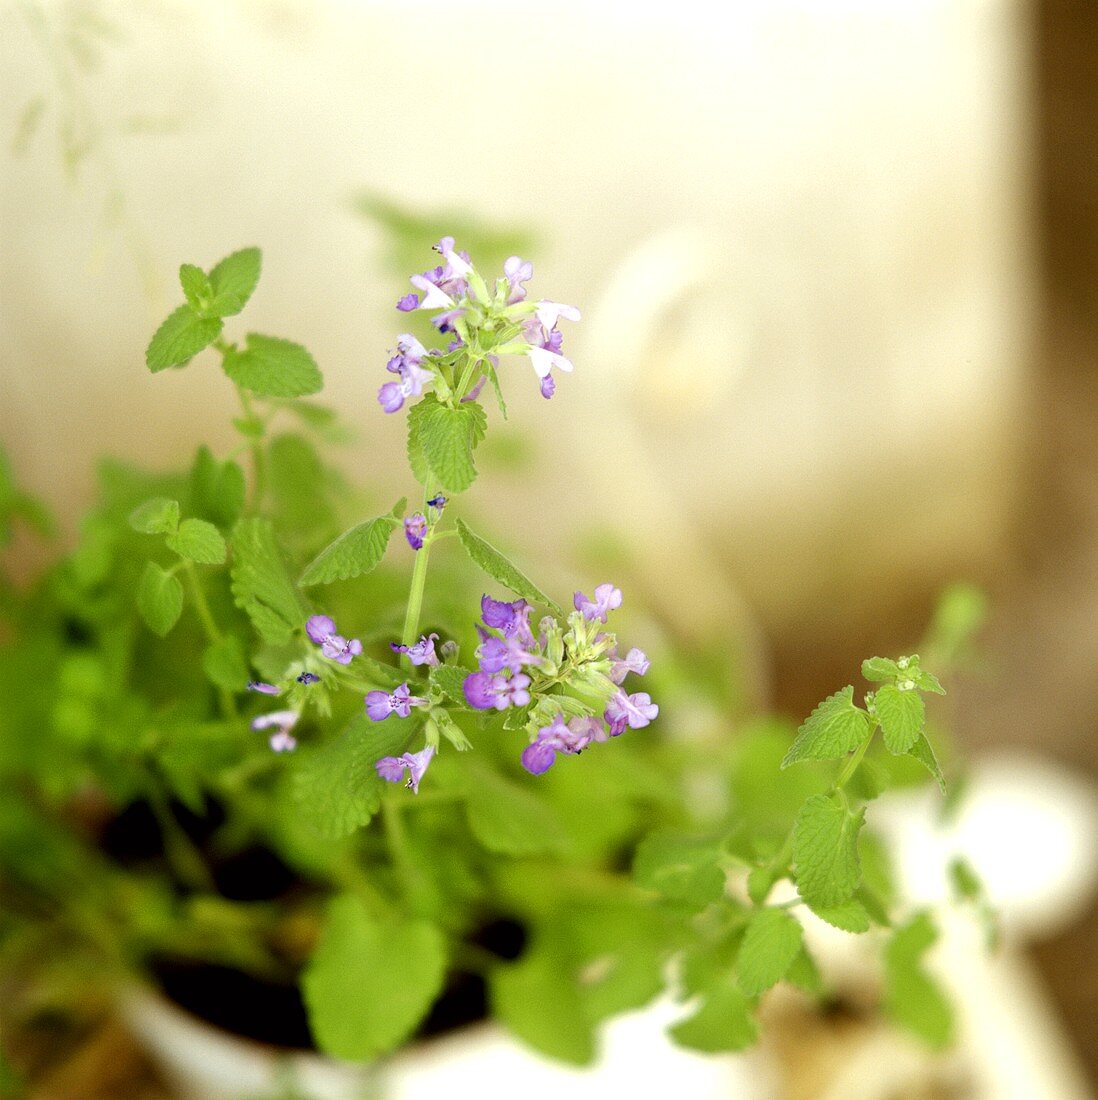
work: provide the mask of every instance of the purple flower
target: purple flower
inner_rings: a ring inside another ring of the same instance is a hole
[[[556,385],[555,381],[550,374],[546,374],[540,381],[540,390],[542,397],[548,400],[552,398],[555,392]]]
[[[297,677],[297,681],[302,684],[307,686],[311,684],[319,681],[320,677],[313,673],[309,672],[303,672]]]
[[[531,318],[524,327],[525,345],[516,348],[528,356],[539,378],[546,378],[554,367],[565,372],[571,372],[574,368],[572,362],[561,353],[563,337],[559,330],[546,328],[537,318]]]
[[[400,782],[404,777],[404,772],[407,771],[406,787],[417,793],[420,782],[435,752],[434,747],[429,745],[417,753],[406,753],[398,757],[386,757],[377,761],[375,766],[379,776],[389,782]]]
[[[368,717],[375,722],[386,720],[392,713],[403,719],[410,715],[412,707],[419,707],[427,705],[425,700],[411,695],[408,683],[404,683],[389,693],[379,690],[370,691],[365,697],[365,707]]]
[[[281,694],[281,689],[275,685],[264,682],[252,681],[247,684],[247,690],[267,695],[274,696]]]
[[[393,413],[400,409],[406,398],[421,395],[425,386],[434,378],[433,373],[420,365],[428,353],[421,343],[408,333],[399,335],[397,343],[397,353],[390,358],[387,364],[387,371],[400,375],[400,382],[387,382],[379,389],[378,400],[386,413]]]
[[[517,673],[525,665],[537,663],[539,658],[525,649],[522,641],[514,635],[501,639],[477,627],[482,641],[476,652],[478,659],[479,670],[483,672],[496,673],[505,669]]]
[[[508,679],[499,674],[492,674],[485,672],[476,672],[465,678],[463,687],[466,699],[471,707],[482,710],[496,709],[503,710],[511,706],[526,706],[530,701],[530,695],[527,689],[531,681],[525,674],[519,673]]]
[[[396,308],[400,311],[405,312],[409,312],[418,308],[419,304],[418,296],[414,292],[410,292],[397,301]]]
[[[349,665],[353,657],[362,653],[362,643],[357,639],[348,640],[336,632],[336,625],[333,619],[324,615],[314,615],[307,620],[305,629],[308,636],[314,643],[320,646],[324,656],[343,665]]]
[[[615,653],[611,657],[611,664],[610,679],[616,684],[621,684],[630,672],[643,676],[648,670],[650,663],[645,653],[637,647],[630,649],[625,658],[618,658]]]
[[[422,636],[418,642],[410,646],[402,645],[398,643],[390,643],[390,647],[394,652],[406,655],[414,666],[428,665],[430,667],[437,667],[439,663],[434,644],[438,637],[438,633],[433,633],[428,636]]]
[[[428,506],[441,512],[444,508],[448,501],[446,497],[440,493],[426,502]]]
[[[596,587],[594,600],[589,600],[583,592],[577,591],[574,596],[574,607],[589,621],[599,621],[606,624],[609,612],[620,608],[622,601],[622,592],[612,584],[606,583]]]
[[[416,513],[404,519],[404,531],[406,539],[413,550],[418,551],[423,547],[428,528],[427,519],[420,513]]]
[[[556,753],[579,754],[593,741],[605,741],[607,736],[600,722],[593,717],[575,718],[566,724],[562,713],[558,714],[550,725],[539,729],[535,740],[524,749],[521,759],[524,768],[533,774],[542,774],[554,763]]]
[[[270,729],[275,731],[269,735],[269,746],[276,752],[288,752],[296,748],[297,743],[291,732],[299,718],[298,712],[291,710],[275,711],[259,716],[252,721],[251,727],[255,732]]]
[[[561,317],[577,323],[582,317],[577,307],[541,299],[537,304],[535,312],[536,317],[547,332],[555,329],[558,322]]]
[[[481,605],[482,618],[486,626],[498,630],[506,637],[516,636],[525,644],[533,644],[533,636],[529,626],[529,618],[532,608],[524,598],[511,602],[493,600],[485,594],[482,598]]]
[[[659,712],[659,706],[651,702],[649,694],[641,692],[629,695],[620,689],[609,700],[604,716],[612,736],[619,736],[627,727],[634,729],[643,728],[656,718]]]
[[[451,277],[459,277],[463,278],[473,270],[468,253],[463,251],[459,253],[455,251],[455,241],[453,237],[445,236],[432,248],[441,254],[446,261]]]
[[[507,303],[512,304],[525,300],[527,292],[523,284],[533,278],[533,264],[516,256],[511,256],[504,262],[504,274],[510,288]]]

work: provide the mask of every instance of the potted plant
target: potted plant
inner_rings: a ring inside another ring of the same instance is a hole
[[[184,302],[160,325],[146,352],[155,373],[215,357],[240,399],[239,446],[227,456],[200,445],[186,469],[157,473],[107,461],[76,547],[27,589],[5,582],[0,829],[7,966],[17,972],[43,949],[86,983],[127,988],[136,974],[161,997],[230,1034],[367,1066],[403,1045],[491,1016],[521,1041],[553,1058],[584,1065],[595,1057],[600,1023],[670,990],[690,1003],[670,1034],[680,1045],[706,1052],[742,1050],[756,1039],[758,1003],[781,981],[819,1000],[828,992],[803,934],[802,911],[856,936],[875,930],[885,956],[883,1010],[934,1045],[949,1041],[951,1012],[920,961],[935,936],[930,915],[898,912],[884,851],[865,827],[867,802],[886,786],[942,774],[926,732],[924,697],[943,690],[918,656],[865,661],[865,698],[848,685],[824,701],[797,731],[770,719],[732,736],[721,721],[668,737],[664,700],[708,700],[716,717],[728,675],[718,653],[641,650],[617,623],[639,623],[612,578],[587,578],[567,600],[548,595],[472,524],[464,506],[493,404],[506,417],[504,389],[525,378],[548,400],[573,367],[562,351],[563,329],[580,318],[574,307],[527,295],[533,267],[515,256],[492,278],[447,237],[397,307],[403,316],[432,313],[433,340],[401,333],[379,390],[377,415],[406,416],[413,502],[371,501],[342,479],[324,456],[341,423],[312,397],[322,388],[320,369],[301,344],[236,328],[261,275],[259,249],[238,250],[208,270],[184,263],[179,272]],[[38,513],[6,472],[0,506],[5,526]],[[146,1022],[158,1011],[133,995]]]

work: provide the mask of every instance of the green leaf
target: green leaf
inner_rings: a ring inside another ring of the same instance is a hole
[[[303,627],[308,611],[290,578],[276,542],[270,520],[254,517],[239,522],[232,535],[231,587],[236,604],[247,613],[257,631],[266,642],[276,645],[287,643],[295,631]]]
[[[198,316],[189,305],[181,305],[165,320],[153,336],[146,351],[146,362],[149,370],[155,373],[167,368],[184,364],[212,343],[222,332],[222,322],[217,318],[208,319]]]
[[[652,833],[638,846],[634,862],[634,876],[639,885],[657,892],[668,898],[701,909],[720,898],[725,890],[725,874],[720,862],[723,852],[721,841],[710,838],[692,836],[664,829]]]
[[[895,1023],[911,1032],[935,1049],[941,1049],[949,1045],[954,1035],[954,1014],[950,1003],[937,984],[921,966],[922,956],[937,939],[938,934],[928,914],[920,913],[894,933],[885,950],[885,1010]]]
[[[486,768],[478,768],[471,775],[466,791],[466,814],[470,829],[478,841],[490,851],[512,855],[524,855],[561,850],[566,839],[563,827],[550,806],[525,786],[521,786]]]
[[[803,939],[803,930],[799,921],[783,909],[769,908],[757,911],[750,920],[737,960],[738,982],[742,991],[750,997],[761,995],[782,979],[801,950]]]
[[[299,582],[302,586],[330,583],[339,580],[346,580],[371,572],[381,562],[393,531],[401,523],[398,517],[406,507],[406,499],[402,498],[390,514],[366,521],[346,531],[320,552],[304,571]]]
[[[585,1012],[576,980],[556,954],[535,947],[517,963],[498,967],[490,973],[490,987],[493,1015],[518,1038],[547,1056],[575,1065],[586,1065],[593,1061],[596,1051],[592,1025]]]
[[[244,689],[249,677],[249,670],[240,640],[234,636],[228,635],[210,645],[205,651],[202,659],[203,669],[208,679],[217,686],[230,691],[238,692]]]
[[[189,304],[196,311],[202,311],[206,303],[212,295],[212,289],[210,281],[204,272],[195,265],[184,264],[180,267],[179,274],[180,283]]]
[[[858,747],[871,733],[871,724],[868,714],[853,703],[853,686],[847,686],[818,705],[798,731],[798,735],[781,764],[782,769],[802,759],[833,759],[841,757]]]
[[[430,677],[432,683],[437,684],[449,699],[463,709],[471,711],[464,694],[464,682],[467,677],[472,674],[471,670],[460,666],[443,664],[431,670]]]
[[[912,676],[918,688],[922,691],[934,693],[940,695],[945,695],[946,691],[936,676],[929,672],[918,668],[913,671]]]
[[[473,449],[483,435],[485,422],[483,409],[474,403],[460,405],[455,409],[440,403],[433,394],[429,394],[416,406],[418,410],[414,422],[410,416],[410,433],[409,450],[413,463],[413,469],[424,464],[443,488],[454,493],[466,490],[475,479],[477,473],[473,459]],[[414,429],[415,441],[413,448],[412,433]]]
[[[936,780],[943,795],[947,794],[947,789],[943,773],[929,740],[924,730],[918,736],[912,746],[907,753],[924,766]]]
[[[412,732],[409,723],[394,720],[383,723],[371,723],[364,715],[357,715],[339,736],[320,747],[299,751],[298,767],[293,777],[293,794],[301,816],[315,831],[330,839],[338,839],[348,835],[367,823],[378,810],[386,784],[377,773],[375,765],[380,758],[401,754]]]
[[[923,730],[925,722],[925,707],[921,696],[913,690],[904,691],[895,686],[886,684],[877,690],[874,696],[874,709],[881,726],[886,747],[895,755],[906,753],[913,747]]]
[[[757,1040],[757,1029],[751,1003],[742,991],[729,979],[710,988],[700,1008],[693,1015],[670,1028],[670,1035],[680,1046],[708,1053],[731,1052],[741,1051],[752,1045]]]
[[[137,507],[129,516],[129,524],[136,531],[147,534],[168,534],[174,532],[178,527],[180,515],[180,506],[178,501],[161,497],[157,497],[146,501]]]
[[[747,881],[747,888],[750,899],[757,905],[763,905],[780,872],[770,865],[763,865],[752,869],[749,873]]]
[[[239,518],[244,508],[246,485],[243,471],[239,464],[232,460],[218,462],[208,447],[203,445],[198,450],[190,473],[190,506],[189,511],[222,527],[231,527]]]
[[[182,521],[175,532],[167,536],[166,541],[167,546],[182,558],[202,564],[221,564],[225,561],[227,550],[224,538],[215,526],[204,520],[191,518]]]
[[[892,683],[903,676],[903,672],[895,661],[879,657],[873,657],[862,662],[862,675],[867,681],[882,683]]]
[[[138,609],[145,622],[154,633],[163,637],[174,627],[180,616],[183,604],[183,590],[178,580],[153,562],[148,562],[139,583],[136,599]]]
[[[323,385],[322,376],[312,356],[304,347],[291,341],[252,333],[246,336],[246,348],[242,351],[234,349],[225,355],[224,370],[230,379],[259,396],[288,398],[304,396],[320,391]]]
[[[827,907],[839,905],[848,900],[860,884],[861,874],[857,843],[859,831],[864,823],[864,808],[854,813],[828,795],[820,794],[809,798],[802,808],[794,827],[793,856],[795,881],[801,897],[811,905]]]
[[[982,897],[983,889],[980,879],[971,866],[963,857],[955,857],[950,862],[948,870],[950,880],[956,899],[968,901],[976,901]]]
[[[319,942],[302,975],[302,991],[309,1015],[310,1027],[320,1049],[331,1056],[353,1060],[369,1059],[392,1049],[409,1036],[425,1016],[442,987],[446,968],[446,954],[443,936],[435,926],[424,921],[395,917],[383,919],[370,915],[357,897],[346,895],[335,897],[328,907]]]
[[[208,274],[214,300],[210,304],[211,309],[221,317],[239,314],[254,291],[259,279],[261,267],[261,252],[259,248],[252,247],[235,252],[218,263]]]
[[[814,959],[803,946],[785,975],[785,980],[792,985],[811,995],[818,995],[823,992],[824,984]]]
[[[515,593],[530,601],[542,604],[561,614],[561,609],[531,581],[489,543],[474,532],[459,518],[456,523],[460,541],[471,559],[488,575]]]
[[[407,419],[408,429],[407,454],[410,466],[417,481],[425,486],[431,475],[422,441],[425,410],[430,404],[426,398],[410,408]]]
[[[830,906],[810,905],[810,910],[827,923],[841,930],[856,934],[867,932],[870,926],[870,916],[864,905],[856,897],[852,897],[839,905]]]

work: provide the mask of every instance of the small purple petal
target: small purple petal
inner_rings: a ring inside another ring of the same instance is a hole
[[[604,717],[610,727],[611,735],[618,736],[626,726],[633,729],[643,728],[656,718],[659,712],[659,706],[651,702],[650,694],[642,692],[629,695],[619,689],[608,702]]]
[[[475,709],[484,710],[493,709],[496,705],[499,693],[499,678],[484,672],[477,672],[466,677],[463,686],[465,697],[470,706]]]
[[[421,636],[420,640],[411,646],[406,646],[396,643],[390,643],[390,647],[394,652],[407,655],[411,663],[415,666],[426,665],[430,667],[437,667],[439,663],[434,644],[438,637],[437,633],[433,633],[429,636]]]
[[[408,312],[416,310],[419,306],[419,297],[414,293],[410,292],[396,302],[396,308],[403,312]]]
[[[319,681],[320,677],[310,672],[304,672],[297,677],[298,682],[306,686]]]
[[[247,690],[271,696],[276,696],[281,693],[281,689],[275,685],[264,682],[252,681],[247,684]]]
[[[404,532],[408,543],[413,550],[417,551],[422,548],[428,528],[427,519],[420,513],[416,513],[404,519]]]
[[[551,399],[555,392],[556,384],[551,374],[547,374],[540,380],[540,392],[544,399]]]
[[[379,690],[369,691],[365,698],[365,708],[368,717],[375,722],[385,720],[392,712],[393,708],[390,703],[389,693]]]
[[[521,755],[522,766],[531,774],[540,775],[547,771],[555,762],[556,750],[543,740],[539,739],[526,746]]]
[[[606,624],[609,612],[620,608],[623,599],[621,591],[611,584],[607,583],[598,586],[595,590],[595,596],[593,600],[589,599],[583,592],[577,591],[574,595],[574,607],[589,621],[598,621]]]
[[[337,626],[331,617],[323,615],[314,615],[308,619],[305,625],[305,629],[308,636],[315,644],[322,645],[327,637],[335,633]]]
[[[286,730],[281,730],[269,736],[269,744],[272,750],[280,753],[293,751],[297,745],[296,739]]]
[[[644,675],[650,667],[650,663],[645,653],[637,647],[630,649],[625,658],[612,657],[610,677],[613,682],[620,685],[630,672],[639,675]]]
[[[401,384],[397,382],[388,382],[381,386],[378,392],[378,402],[386,413],[395,413],[403,406],[405,398]]]
[[[390,756],[378,760],[375,765],[376,771],[381,778],[389,782],[398,782],[402,780],[405,766],[400,758]]]

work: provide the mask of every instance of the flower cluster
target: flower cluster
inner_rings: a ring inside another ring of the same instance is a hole
[[[577,754],[594,742],[603,742],[626,731],[647,726],[660,711],[647,693],[628,694],[620,687],[628,673],[643,675],[650,665],[644,653],[633,647],[624,658],[618,656],[616,636],[602,630],[610,612],[622,606],[622,593],[614,585],[604,584],[596,588],[593,600],[580,591],[574,595],[575,610],[563,625],[551,616],[542,620],[536,637],[529,623],[531,607],[524,599],[508,602],[482,597],[477,670],[464,681],[464,693],[469,706],[483,711],[530,707],[526,725],[533,738],[522,754],[522,764],[533,774],[541,774],[554,764],[557,753]]]
[[[451,338],[446,350],[428,350],[412,334],[399,335],[396,350],[387,363],[387,370],[398,377],[382,385],[377,398],[385,413],[396,413],[409,398],[420,396],[431,387],[442,400],[470,401],[478,396],[489,373],[497,371],[500,355],[526,355],[535,370],[543,397],[550,398],[556,390],[552,370],[571,372],[574,364],[562,353],[563,335],[558,325],[561,318],[578,322],[581,312],[572,306],[547,300],[527,301],[526,283],[533,277],[533,265],[514,255],[505,262],[503,275],[496,279],[492,289],[475,269],[467,252],[456,250],[453,237],[443,237],[434,248],[444,262],[409,279],[415,289],[396,302],[401,312],[420,310],[438,311],[431,321],[439,332]]]

